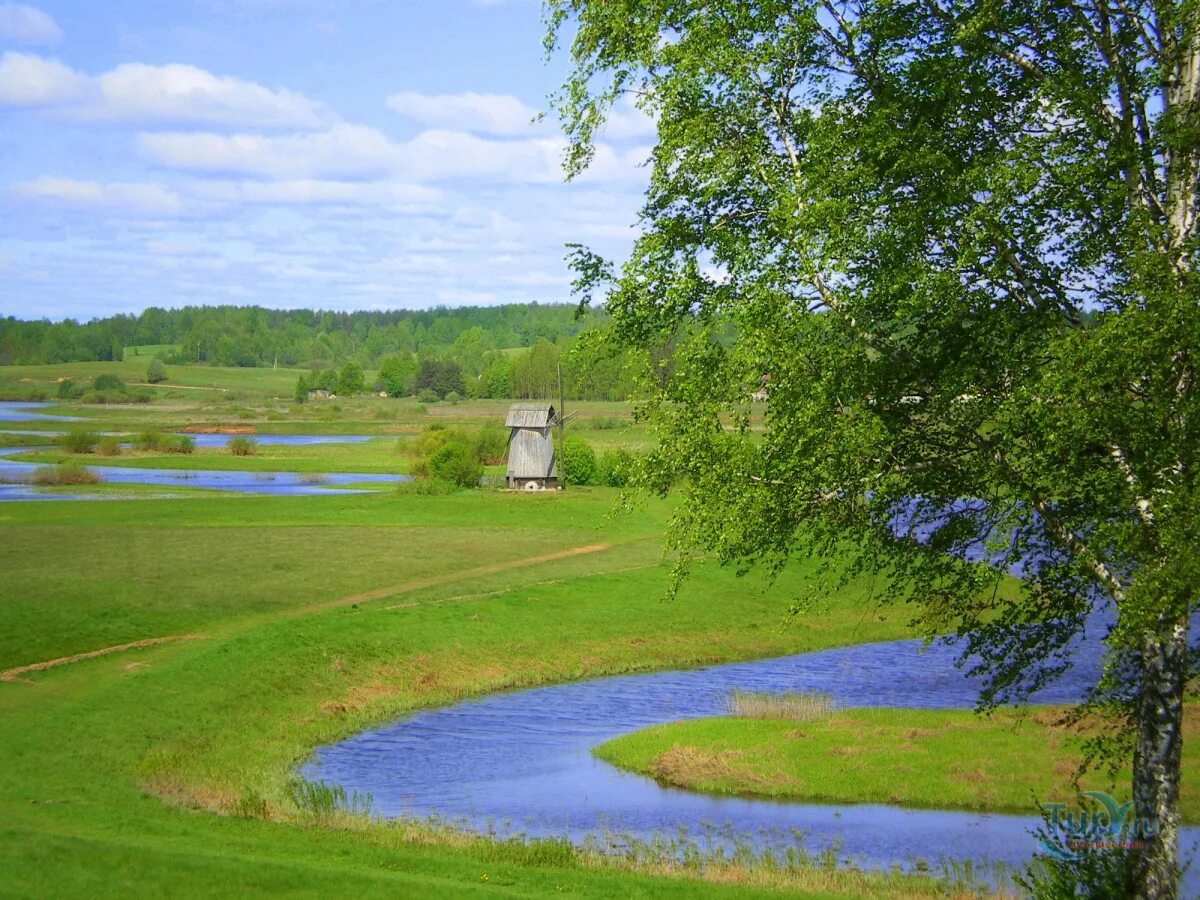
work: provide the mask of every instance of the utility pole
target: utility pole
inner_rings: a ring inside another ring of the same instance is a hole
[[[561,359],[557,365],[557,370],[559,401],[558,420],[559,448],[558,466],[559,470],[559,484],[560,488],[565,484],[564,479],[565,471],[563,467],[565,447],[565,414]]]

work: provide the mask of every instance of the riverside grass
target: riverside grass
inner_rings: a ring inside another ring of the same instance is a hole
[[[1078,731],[1062,726],[1063,709],[998,710],[985,717],[963,710],[886,709],[848,708],[813,717],[801,724],[782,718],[715,717],[656,726],[612,740],[594,749],[596,756],[619,767],[653,777],[661,783],[712,794],[750,796],[821,803],[890,803],[904,806],[1038,814],[1040,802],[1075,802],[1078,791],[1071,781],[1082,757]],[[1193,708],[1185,720],[1181,811],[1186,822],[1200,822],[1200,756],[1194,748],[1200,737],[1200,717]],[[1128,792],[1129,773],[1128,768],[1113,775],[1095,770],[1084,777],[1079,788]],[[1105,727],[1100,721],[1085,723],[1084,731]]]
[[[345,816],[319,822],[294,806],[294,768],[314,747],[411,710],[497,690],[597,675],[780,654],[906,634],[902,611],[882,615],[865,602],[865,587],[839,594],[814,628],[780,629],[788,597],[805,582],[803,571],[774,586],[705,566],[674,604],[661,601],[667,573],[657,539],[669,507],[653,505],[631,517],[607,518],[614,494],[597,492],[535,498],[466,492],[438,497],[389,495],[315,498],[236,498],[9,505],[0,508],[4,533],[0,647],[6,667],[140,638],[196,632],[200,637],[82,661],[0,684],[0,714],[7,736],[0,743],[0,863],[6,870],[5,890],[16,895],[191,895],[276,892],[326,896],[420,894],[458,897],[478,892],[586,896],[754,896],[781,889],[813,896],[939,896],[945,889],[926,879],[840,871],[813,864],[791,868],[710,865],[706,875],[730,884],[697,881],[698,870],[661,860],[622,863],[549,843],[497,843],[430,826],[388,825]],[[486,560],[607,542],[605,550],[397,591],[373,600],[353,602],[354,593],[433,576],[451,577]]]

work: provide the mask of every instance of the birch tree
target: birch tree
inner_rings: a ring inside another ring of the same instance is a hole
[[[1195,369],[1200,327],[1196,273],[1200,41],[1196,2],[879,0],[548,0],[548,52],[565,49],[573,65],[556,103],[569,138],[568,175],[587,167],[613,102],[629,97],[658,119],[641,235],[628,258],[615,264],[580,249],[576,260],[582,292],[605,291],[618,341],[660,353],[663,370],[643,408],[662,439],[646,475],[653,488],[681,482],[685,501],[670,538],[685,554],[780,568],[793,556],[854,557],[852,569],[885,572],[893,596],[914,602],[926,634],[959,634],[984,685],[981,706],[1020,700],[1070,666],[1070,648],[1089,622],[1099,624],[1108,655],[1089,702],[1122,723],[1096,748],[1132,759],[1135,812],[1159,826],[1132,860],[1128,890],[1140,897],[1174,897],[1178,891],[1179,770],[1184,694],[1195,667],[1187,630],[1198,592]],[[989,590],[1015,565],[1024,578],[1019,597]],[[749,397],[765,383],[769,395],[760,429]]]

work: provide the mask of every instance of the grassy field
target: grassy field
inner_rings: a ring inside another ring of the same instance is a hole
[[[417,709],[494,691],[606,674],[708,664],[907,636],[907,611],[876,606],[873,581],[853,584],[798,621],[786,614],[792,599],[810,589],[808,570],[795,566],[776,583],[701,564],[676,601],[664,601],[668,570],[660,542],[673,506],[660,500],[614,516],[615,491],[595,488],[541,496],[472,490],[432,496],[393,488],[361,496],[253,497],[103,484],[85,488],[107,502],[0,503],[0,822],[0,856],[6,896],[290,893],[303,896],[380,895],[754,896],[783,890],[814,896],[945,896],[947,886],[917,877],[836,870],[820,863],[770,864],[611,860],[554,842],[499,843],[427,825],[391,825],[344,814],[318,815],[293,800],[294,770],[316,747]],[[189,425],[250,425],[258,433],[365,433],[381,438],[364,444],[259,449],[258,456],[234,458],[225,450],[80,458],[98,464],[298,471],[404,471],[396,441],[434,424],[475,426],[502,418],[507,400],[428,404],[376,397],[294,406],[289,399],[297,372],[171,367],[171,380],[149,404],[56,407],[96,431],[181,430]],[[573,431],[598,446],[645,447],[648,439],[624,404],[571,404],[580,414]],[[51,387],[59,377],[87,378],[111,370],[133,382],[146,361],[0,370],[3,383]],[[0,427],[59,430],[60,423],[30,421]]]
[[[201,497],[0,505],[0,569],[6,573],[0,593],[0,714],[6,737],[0,744],[0,860],[11,896],[287,893],[316,896],[412,893],[454,897],[478,893],[591,896],[748,896],[781,889],[816,896],[938,896],[943,889],[926,880],[809,868],[714,867],[703,882],[686,867],[664,862],[634,867],[550,843],[497,843],[424,827],[381,824],[347,816],[317,818],[291,800],[292,772],[314,747],[410,710],[501,689],[590,676],[786,653],[906,634],[903,612],[877,613],[862,588],[835,597],[830,613],[799,628],[782,626],[788,601],[806,582],[802,570],[773,586],[704,566],[679,600],[666,604],[660,535],[670,507],[659,502],[613,519],[613,492],[597,490],[542,497],[470,491],[429,497],[398,492],[352,497]]]
[[[968,711],[904,709],[842,709],[809,721],[721,717],[666,724],[621,737],[596,748],[596,756],[620,767],[646,775],[664,784],[714,794],[751,796],[824,803],[887,803],[920,808],[945,808],[1038,814],[1038,802],[1074,801],[1078,790],[1070,783],[1081,759],[1078,733],[1061,725],[1062,710],[1042,709],[1026,714],[1001,709],[984,719]],[[1187,718],[1181,811],[1188,822],[1200,822],[1200,792],[1196,788],[1200,759],[1192,747],[1200,734],[1200,715]],[[1114,789],[1110,775],[1092,772],[1082,780],[1082,789]],[[1116,774],[1116,794],[1128,793],[1129,771]]]

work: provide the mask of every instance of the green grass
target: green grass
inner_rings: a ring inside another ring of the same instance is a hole
[[[783,627],[789,600],[808,585],[805,571],[796,568],[775,585],[703,565],[676,602],[663,601],[667,570],[658,541],[670,507],[656,501],[631,516],[609,517],[614,494],[606,490],[531,497],[467,491],[439,497],[403,494],[298,498],[239,497],[1,506],[0,669],[173,634],[199,637],[90,659],[0,682],[0,806],[5,892],[14,895],[137,895],[278,892],[319,895],[519,893],[528,896],[749,896],[780,887],[818,896],[936,896],[930,882],[804,866],[792,871],[732,867],[714,873],[730,885],[696,882],[697,872],[659,862],[641,871],[556,844],[502,845],[435,830],[346,819],[315,821],[290,799],[292,772],[313,748],[415,709],[497,690],[604,674],[713,663],[905,635],[903,610],[880,614],[867,599],[865,584],[830,599],[829,610],[801,627]],[[607,549],[539,561],[531,558],[597,543]]]
[[[594,754],[616,766],[655,778],[663,784],[714,794],[752,796],[820,803],[888,803],[914,807],[1012,812],[1037,815],[1039,802],[1075,801],[1077,792],[1071,781],[1082,757],[1078,733],[1059,724],[1062,710],[1042,709],[1027,715],[1003,709],[985,718],[968,711],[901,709],[841,709],[805,722],[770,719],[723,717],[670,723],[623,736],[597,747]],[[1200,732],[1200,717],[1189,717],[1185,744],[1182,813],[1187,821],[1200,821],[1200,756],[1193,749]],[[1104,772],[1088,774],[1081,787],[1128,794],[1129,772],[1124,770],[1113,780]]]

